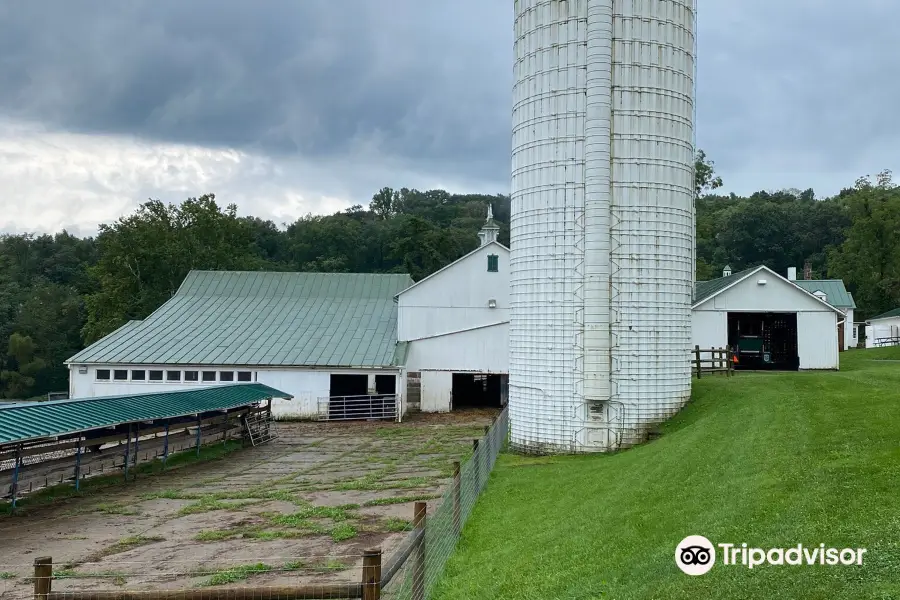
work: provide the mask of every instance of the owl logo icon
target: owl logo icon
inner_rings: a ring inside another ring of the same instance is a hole
[[[691,535],[682,540],[677,546],[675,552],[675,561],[677,566],[685,573],[693,576],[702,575],[708,572],[715,564],[715,551],[714,546],[706,537],[695,535]]]

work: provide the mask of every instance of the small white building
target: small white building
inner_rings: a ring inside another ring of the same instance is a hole
[[[692,317],[692,342],[703,349],[730,346],[738,350],[738,368],[767,368],[788,370],[839,369],[839,355],[838,328],[845,318],[844,312],[763,265],[732,274],[730,269],[725,270],[722,278],[696,283]]]
[[[366,396],[401,396],[402,356],[398,354],[396,293],[413,283],[406,274],[303,273],[191,271],[173,297],[142,321],[132,321],[68,359],[71,398],[126,395],[213,385],[257,381],[293,395],[293,400],[275,400],[272,411],[277,418],[304,418],[316,416],[331,397]]]
[[[510,285],[509,272],[509,249],[498,242],[499,228],[494,221],[489,207],[487,222],[479,234],[481,245],[475,250],[400,292],[396,298],[398,305],[398,340],[406,346],[407,399],[414,410],[418,406],[422,412],[441,412],[464,407],[505,405],[508,370],[509,342],[508,334]]]
[[[866,348],[900,345],[900,307],[871,318],[866,321],[866,337],[865,342]]]

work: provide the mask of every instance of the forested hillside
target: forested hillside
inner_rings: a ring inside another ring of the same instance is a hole
[[[134,213],[102,227],[95,238],[80,239],[64,232],[53,235],[9,235],[0,237],[0,397],[27,398],[67,389],[67,373],[61,363],[85,345],[102,337],[130,319],[143,319],[175,292],[189,269],[247,269],[350,272],[407,272],[418,280],[476,247],[487,204],[492,202],[495,219],[502,224],[500,241],[509,244],[510,198],[500,195],[455,195],[442,190],[423,191],[385,188],[377,192],[367,208],[358,205],[331,216],[307,216],[285,227],[256,218],[238,217],[234,206],[220,207],[212,193],[174,205],[153,200],[144,204]],[[814,277],[842,277],[858,302],[860,319],[900,305],[900,188],[892,183],[889,172],[880,173],[874,182],[863,178],[834,198],[816,200],[813,191],[758,192],[748,198],[710,194],[722,184],[702,152],[698,158],[697,207],[698,279],[715,278],[726,263],[736,270],[764,263],[780,273],[811,260]]]

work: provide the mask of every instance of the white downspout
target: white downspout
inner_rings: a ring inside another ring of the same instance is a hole
[[[612,90],[612,50],[613,0],[588,0],[586,60],[587,58],[585,146],[584,276],[584,400],[587,405],[610,400],[611,388],[610,323],[610,230],[612,182],[611,164]],[[586,419],[590,418],[590,410],[585,406]]]

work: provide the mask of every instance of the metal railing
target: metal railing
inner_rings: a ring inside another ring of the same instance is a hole
[[[400,420],[400,397],[393,394],[377,394],[375,395],[338,396],[319,398],[317,415],[316,420],[323,421],[376,420]]]

